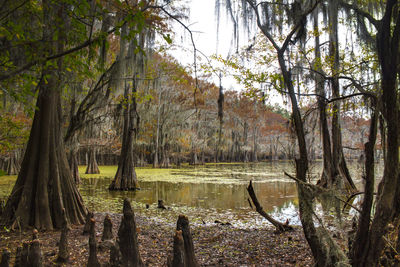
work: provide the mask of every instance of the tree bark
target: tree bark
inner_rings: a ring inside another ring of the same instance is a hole
[[[131,267],[144,266],[140,256],[139,251],[137,236],[136,221],[135,223],[134,213],[131,207],[131,205],[128,199],[125,199],[123,205],[123,216],[118,233],[118,243],[122,258],[122,262],[123,266]]]
[[[185,254],[184,252],[185,261],[184,259],[185,265],[185,266],[189,266],[194,267],[199,266],[199,265],[195,256],[194,249],[193,241],[189,225],[189,221],[187,217],[183,215],[179,215],[177,223],[177,227],[176,230],[178,231],[182,231],[182,233],[184,244],[184,248]]]
[[[364,197],[362,205],[361,213],[359,218],[358,225],[355,238],[351,249],[350,254],[352,261],[353,266],[359,266],[360,259],[365,258],[366,255],[363,254],[368,251],[366,248],[368,241],[370,233],[369,232],[373,199],[375,177],[374,172],[374,148],[376,141],[377,133],[378,115],[379,113],[375,104],[375,106],[371,118],[368,142],[365,145],[365,153],[366,157],[365,164],[365,182]]]
[[[168,267],[184,267],[188,266],[185,261],[185,252],[183,236],[182,235],[182,231],[178,230],[174,234],[173,251],[172,258],[169,258],[168,263]]]
[[[89,243],[89,256],[88,260],[87,267],[99,267],[101,266],[97,257],[97,246],[95,230],[95,221],[92,217],[92,219],[90,219],[90,224]]]
[[[69,153],[69,158],[68,156],[69,164],[73,178],[74,181],[76,185],[80,184],[81,178],[80,180],[79,167],[77,156],[77,150],[73,149],[71,149],[71,150]]]
[[[370,227],[369,235],[363,256],[359,261],[357,266],[377,266],[382,251],[384,247],[384,241],[383,237],[387,230],[387,226],[390,221],[399,216],[400,202],[397,196],[400,192],[399,171],[399,120],[399,106],[397,82],[398,66],[399,57],[398,55],[400,40],[400,16],[397,9],[397,0],[387,0],[384,15],[379,23],[376,40],[377,40],[377,50],[381,71],[382,112],[385,118],[387,128],[386,143],[386,160],[384,164],[384,170],[383,177],[378,188],[378,194],[376,202],[376,211]],[[396,26],[391,25],[393,20]]]
[[[332,170],[330,180],[330,186],[333,186],[339,189],[345,185],[348,190],[352,193],[357,190],[353,181],[347,167],[346,160],[344,156],[343,150],[340,119],[341,109],[340,101],[336,101],[333,103],[332,126]],[[331,0],[329,3],[329,23],[330,27],[329,36],[329,50],[330,56],[333,61],[331,69],[332,73],[331,85],[332,89],[332,96],[336,98],[340,97],[340,92],[339,75],[340,67],[338,29],[338,0]]]
[[[103,226],[102,242],[103,241],[108,240],[112,240],[113,238],[112,227],[113,225],[110,216],[107,214],[104,219]]]
[[[124,98],[128,101],[124,110],[124,124],[122,146],[117,172],[112,182],[109,187],[109,190],[135,190],[139,188],[139,184],[137,180],[134,163],[133,152],[133,148],[134,134],[138,126],[135,127],[136,105],[136,98],[134,95],[130,100],[129,95],[129,86],[126,85],[125,88]],[[133,81],[133,89],[132,93],[136,95],[136,85]]]
[[[8,175],[16,175],[18,174],[20,170],[20,166],[17,158],[16,151],[14,151],[10,153],[7,163],[7,166],[6,171]]]
[[[19,175],[6,205],[5,211],[1,220],[1,224],[10,225],[17,221],[22,227],[33,226],[38,229],[62,228],[62,211],[64,207],[68,222],[74,224],[82,223],[86,212],[82,199],[74,183],[67,161],[61,130],[62,115],[60,94],[62,81],[61,77],[62,59],[58,58],[57,67],[53,64],[43,67],[42,75],[48,78],[42,80],[39,85],[39,90],[35,113],[29,139]],[[52,2],[42,1],[44,17],[43,38],[45,42],[49,43],[49,49],[53,51],[61,51],[63,47],[63,39],[59,36],[63,34],[64,21],[59,16],[65,14],[66,7]],[[56,26],[59,35],[58,41],[54,42],[55,36],[54,30]]]
[[[43,266],[42,261],[42,253],[40,247],[40,243],[38,239],[32,241],[30,246],[29,248],[28,261],[28,265],[26,266],[35,267],[41,267]]]
[[[325,84],[323,79],[320,74],[316,73],[315,76],[315,84],[316,82],[315,90],[317,95],[318,95],[317,99],[319,116],[321,136],[322,138],[323,165],[323,169],[321,177],[321,186],[327,187],[328,184],[333,172],[332,167],[332,163],[331,144],[328,123],[326,111],[325,94],[326,95],[324,87]],[[321,59],[319,32],[319,23],[318,12],[314,10],[314,27],[317,34],[315,37],[315,60],[314,67],[317,72],[322,72]]]
[[[215,162],[219,162],[221,157],[220,155],[221,151],[222,137],[223,124],[224,110],[223,111],[224,103],[224,97],[223,88],[221,82],[221,76],[220,78],[220,82],[219,91],[218,102],[217,100],[218,106],[218,115],[219,123],[218,136],[218,140],[216,146],[215,158]]]
[[[68,239],[68,234],[70,229],[69,229],[67,221],[65,216],[65,212],[63,209],[63,216],[64,220],[63,223],[63,227],[61,233],[59,244],[59,250],[57,260],[57,262],[61,262],[63,263],[67,262],[69,258]]]
[[[100,170],[99,170],[96,158],[96,150],[94,147],[90,147],[89,152],[88,163],[87,168],[85,172],[87,174],[99,174],[100,172]]]
[[[88,211],[86,215],[85,225],[84,225],[82,234],[85,235],[89,234],[90,232],[90,227],[91,219],[95,218],[94,217],[94,216],[93,212],[89,211]]]

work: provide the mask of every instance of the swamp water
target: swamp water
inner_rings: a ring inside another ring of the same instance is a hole
[[[271,225],[249,206],[247,188],[249,181],[253,179],[253,186],[258,199],[266,212],[270,213],[275,218],[282,221],[289,219],[291,224],[299,224],[297,205],[297,191],[295,182],[284,176],[283,172],[293,173],[294,167],[293,162],[284,161],[271,163],[265,162],[256,163],[220,164],[208,164],[204,166],[185,166],[175,169],[136,168],[136,173],[142,190],[134,191],[109,191],[108,187],[111,182],[116,171],[116,166],[100,166],[101,174],[86,175],[84,166],[79,167],[82,179],[79,189],[87,206],[90,210],[101,212],[121,212],[122,200],[127,197],[131,200],[136,212],[157,220],[168,221],[173,224],[179,214],[184,214],[189,216],[193,223],[212,223],[216,220],[230,223],[237,226],[247,228],[267,226]],[[11,190],[16,177],[4,176],[0,178],[0,198],[4,199]],[[168,210],[156,209],[159,198],[163,200]],[[360,169],[352,167],[351,171],[357,181]],[[312,171],[317,177],[320,168],[318,162]],[[146,204],[151,207],[146,209]]]

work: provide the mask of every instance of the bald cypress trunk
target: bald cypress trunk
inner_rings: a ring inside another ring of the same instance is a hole
[[[81,197],[76,187],[67,161],[61,130],[61,117],[62,113],[61,106],[60,87],[62,83],[60,70],[62,65],[62,59],[58,59],[58,64],[47,65],[43,67],[43,75],[47,79],[40,82],[35,114],[28,143],[19,174],[14,187],[6,205],[1,221],[2,225],[12,225],[17,222],[23,227],[32,226],[38,229],[46,229],[61,228],[63,224],[62,211],[64,207],[67,221],[74,224],[83,223],[86,210]],[[49,43],[49,52],[62,51],[64,42],[62,37],[64,20],[59,19],[64,13],[65,6],[43,1],[44,18],[43,39]],[[58,31],[58,40],[55,36],[55,26]],[[57,42],[49,42],[56,38]]]
[[[88,163],[87,168],[85,173],[88,174],[99,174],[100,172],[100,170],[99,170],[96,158],[96,150],[94,147],[90,147],[89,152]]]
[[[341,111],[341,106],[339,101],[335,101],[333,104],[332,123],[332,162],[331,175],[329,180],[329,184],[339,187],[345,185],[349,192],[357,189],[349,173],[343,151],[340,117]],[[329,3],[329,20],[330,24],[329,41],[330,56],[333,61],[331,69],[333,78],[331,80],[332,92],[332,96],[336,98],[340,97],[340,92],[339,75],[340,67],[338,31],[338,0],[331,0]]]
[[[109,187],[109,190],[134,190],[139,188],[139,184],[137,180],[134,163],[133,152],[133,147],[134,135],[136,130],[135,126],[136,109],[136,100],[134,95],[131,99],[129,96],[129,86],[125,86],[125,91],[124,95],[127,103],[124,110],[124,124],[122,146],[117,172],[112,182]],[[136,92],[136,86],[133,82],[133,88],[132,93],[135,94]]]

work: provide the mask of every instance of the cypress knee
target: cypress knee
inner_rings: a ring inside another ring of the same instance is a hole
[[[86,221],[83,229],[83,233],[81,234],[85,235],[90,233],[90,230],[91,220],[94,216],[93,212],[88,212],[86,216]]]
[[[177,230],[175,233],[174,238],[173,249],[172,262],[168,262],[168,267],[183,267],[187,266],[185,263],[185,249],[183,236],[181,230]]]
[[[59,251],[57,261],[62,263],[67,262],[69,258],[68,241],[68,236],[69,230],[70,230],[68,226],[66,217],[65,213],[65,209],[64,208],[62,212],[63,214],[63,221],[64,219],[63,226],[63,230],[62,228],[59,244]]]
[[[28,265],[26,266],[33,267],[41,267],[43,266],[42,261],[42,254],[40,246],[40,241],[37,239],[36,239],[32,241],[30,247],[29,246],[28,261]]]
[[[6,249],[4,249],[2,253],[1,261],[0,263],[0,267],[9,267],[10,256],[10,252]]]
[[[109,263],[110,267],[117,267],[121,266],[120,252],[118,244],[114,244],[110,249],[110,261]]]
[[[19,262],[21,267],[29,266],[28,265],[29,248],[29,241],[28,243],[27,241],[23,243],[23,246],[20,255],[20,260]]]
[[[102,241],[109,240],[111,240],[113,238],[112,227],[112,222],[110,217],[108,216],[110,215],[106,215],[105,219],[104,217],[103,227]]]
[[[90,223],[89,240],[89,257],[87,267],[100,267],[100,264],[97,257],[97,245],[95,233],[95,221],[92,217],[92,219],[90,219]]]
[[[181,230],[184,242],[185,256],[185,262],[186,266],[195,267],[200,265],[198,264],[195,256],[194,249],[193,241],[189,225],[189,221],[187,217],[183,215],[179,215],[179,217],[177,223],[177,230]]]
[[[136,225],[133,211],[130,204],[129,200],[125,199],[123,205],[123,215],[118,233],[118,244],[121,252],[122,262],[123,266],[144,266],[140,256],[139,251],[137,237]]]
[[[20,245],[18,248],[17,246],[15,261],[14,267],[20,267],[22,266],[21,264],[21,260],[22,248]]]

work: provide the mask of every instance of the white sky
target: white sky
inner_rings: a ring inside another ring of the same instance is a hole
[[[219,44],[217,48],[217,24],[215,14],[215,0],[192,0],[190,4],[190,15],[188,20],[184,22],[193,33],[193,37],[196,47],[201,52],[196,55],[201,58],[197,60],[198,65],[202,63],[204,64],[208,61],[200,54],[202,53],[208,57],[209,57],[217,53],[225,57],[227,56],[232,48],[231,44],[233,37],[233,26],[224,18],[225,12],[221,8],[223,19],[220,23]],[[174,42],[179,46],[182,46],[171,52],[171,53],[181,64],[186,65],[193,64],[193,48],[190,36],[187,31],[185,31],[181,25],[176,24],[174,28],[175,33],[176,33]],[[224,77],[222,81],[225,88],[235,87],[238,91],[240,86],[236,84],[232,77]],[[217,77],[214,77],[213,81],[218,85],[218,81]]]
[[[233,25],[229,18],[227,18],[224,7],[221,7],[220,12],[221,16],[217,48],[217,23],[215,13],[215,0],[189,0],[190,11],[190,15],[188,20],[184,22],[189,28],[192,31],[196,48],[208,57],[217,54],[225,58],[236,50],[232,44],[233,40]],[[193,47],[188,32],[180,25],[177,22],[174,28],[175,35],[174,43],[181,47],[171,51],[170,54],[176,58],[182,65],[193,65]],[[225,76],[222,80],[222,85],[225,90],[232,90],[241,91],[243,87],[236,82],[233,77]],[[250,43],[246,34],[239,32],[240,46],[247,47]],[[277,94],[270,92],[270,102],[282,104],[282,98]],[[203,56],[197,55],[203,58],[196,61],[198,65],[207,63]],[[213,74],[212,80],[218,87],[219,81],[217,76]]]

